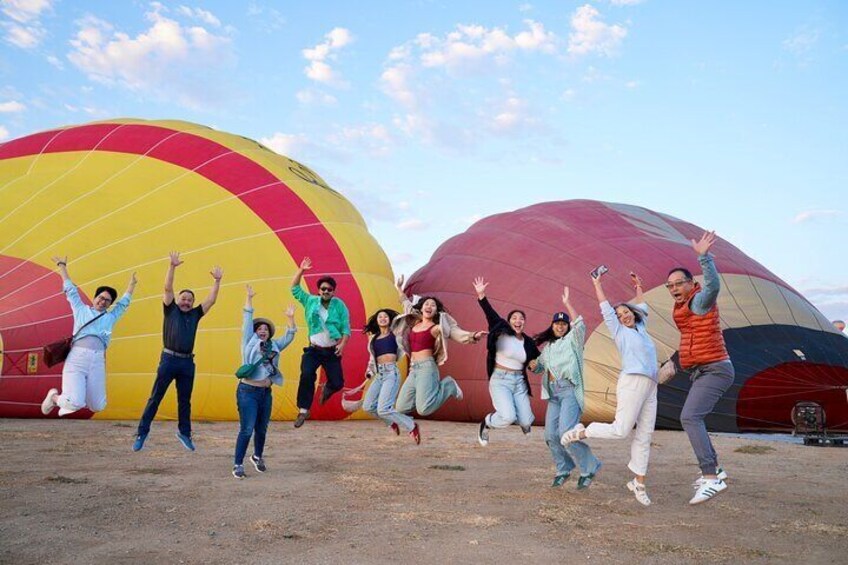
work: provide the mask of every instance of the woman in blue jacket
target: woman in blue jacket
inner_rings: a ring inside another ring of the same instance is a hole
[[[289,322],[284,335],[277,340],[273,340],[275,329],[273,322],[264,318],[254,318],[252,300],[255,294],[251,286],[247,285],[247,295],[244,309],[241,347],[242,353],[242,363],[255,365],[251,374],[239,380],[236,397],[240,420],[240,429],[236,443],[232,476],[241,479],[245,477],[243,461],[252,436],[254,440],[254,453],[250,459],[258,473],[266,472],[266,467],[263,456],[266,433],[272,410],[272,385],[282,386],[283,377],[279,369],[279,358],[281,351],[291,343],[297,330],[294,320],[295,306],[290,304],[285,312]]]

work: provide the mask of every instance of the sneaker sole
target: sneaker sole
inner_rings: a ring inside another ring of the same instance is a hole
[[[196,451],[194,450],[196,449],[188,445],[180,438],[178,434],[175,434],[175,436],[178,440],[181,445],[188,451],[192,452]]]
[[[716,491],[709,496],[708,497],[696,500],[694,498],[689,501],[689,505],[696,505],[701,504],[710,500],[714,498],[719,494],[727,489],[726,485],[725,488],[720,490]]]
[[[263,473],[267,471],[267,467],[265,470],[260,469],[257,463],[251,459],[251,463],[252,463],[256,471],[260,473]]]
[[[43,401],[41,405],[41,410],[43,415],[49,415],[52,411],[57,405],[52,399],[53,395],[58,394],[58,389],[51,388]]]

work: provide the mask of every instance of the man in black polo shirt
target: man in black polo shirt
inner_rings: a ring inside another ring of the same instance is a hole
[[[161,401],[172,381],[176,381],[178,408],[178,431],[175,436],[187,450],[194,451],[195,447],[191,438],[191,397],[195,372],[195,367],[193,350],[198,324],[200,320],[216,302],[223,270],[216,265],[210,273],[214,280],[213,286],[205,301],[200,306],[194,307],[195,297],[193,291],[187,289],[180,291],[175,300],[173,286],[176,267],[182,264],[178,252],[171,252],[169,268],[166,277],[163,299],[164,309],[163,338],[164,348],[162,352],[153,388],[138,427],[138,434],[133,445],[133,451],[138,451],[142,449]]]

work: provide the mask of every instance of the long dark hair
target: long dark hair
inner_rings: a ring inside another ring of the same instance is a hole
[[[374,313],[368,320],[363,330],[367,333],[375,336],[380,334],[380,328],[377,321],[378,314],[385,312],[388,316],[390,325],[395,318],[399,315],[399,312],[389,308],[381,308]]]
[[[633,314],[634,318],[635,324],[639,324],[643,322],[644,316],[640,309],[635,307],[629,303],[622,302],[614,305],[614,310],[621,306],[626,307]]]
[[[553,326],[552,322],[551,325],[545,330],[534,336],[534,341],[537,347],[541,347],[543,344],[561,339],[561,337],[557,337],[554,333]],[[566,337],[571,330],[571,323],[567,321],[567,329],[565,333],[562,337]]]
[[[424,296],[419,299],[419,301],[412,307],[420,313],[422,310],[424,303],[428,300],[433,300],[436,304],[437,309],[436,313],[433,317],[433,322],[437,325],[440,321],[440,312],[447,312],[446,308],[440,300],[434,296]]]

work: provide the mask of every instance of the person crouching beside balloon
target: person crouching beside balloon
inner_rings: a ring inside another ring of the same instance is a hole
[[[646,506],[652,504],[644,488],[657,410],[657,351],[646,327],[648,308],[643,299],[641,278],[631,272],[631,278],[637,293],[632,303],[621,303],[612,308],[606,297],[601,282],[602,273],[592,279],[602,315],[621,357],[621,370],[618,377],[616,393],[617,401],[615,419],[611,424],[594,422],[585,427],[580,423],[564,434],[562,440],[564,444],[587,438],[616,439],[621,440],[629,436],[635,425],[636,429],[631,445],[631,457],[627,467],[636,475],[626,486],[635,496],[638,502]]]
[[[584,345],[586,330],[582,316],[578,316],[569,299],[570,290],[566,286],[561,299],[568,312],[555,312],[549,328],[534,337],[536,345],[543,348],[539,357],[527,366],[534,372],[542,375],[542,398],[548,400],[545,423],[545,438],[557,469],[551,487],[560,487],[570,476],[576,466],[580,473],[577,488],[584,489],[589,487],[602,464],[594,455],[588,445],[580,441],[563,446],[560,441],[562,434],[579,423],[584,409],[584,382],[583,377]]]
[[[244,460],[251,437],[254,443],[254,452],[250,459],[257,472],[262,473],[267,470],[263,456],[267,430],[271,415],[273,402],[272,385],[282,386],[283,376],[279,369],[279,358],[281,353],[293,340],[297,330],[294,319],[295,305],[289,305],[285,312],[288,322],[284,335],[274,341],[275,327],[274,322],[264,318],[254,318],[253,298],[256,294],[250,285],[246,286],[246,301],[244,306],[241,344],[242,364],[239,373],[244,375],[239,380],[236,397],[240,421],[240,428],[235,447],[234,464],[232,473],[234,477],[241,479],[245,477]]]
[[[397,361],[404,355],[403,345],[391,329],[392,322],[398,317],[399,313],[393,309],[384,308],[379,310],[369,318],[364,330],[368,337],[369,361],[365,377],[370,380],[370,385],[363,401],[363,410],[381,419],[399,436],[401,426],[418,445],[421,440],[419,425],[410,417],[395,410],[395,403],[400,383]]]
[[[84,304],[67,271],[67,257],[53,257],[63,280],[63,290],[73,312],[73,334],[70,351],[64,363],[62,374],[62,391],[51,387],[41,405],[42,414],[49,415],[55,407],[59,407],[58,416],[65,416],[86,407],[93,412],[100,412],[106,408],[106,395],[105,352],[110,343],[114,326],[123,315],[130,304],[137,283],[136,272],[132,273],[125,294],[116,303],[117,291],[109,286],[97,287],[91,306]]]
[[[406,414],[414,409],[420,415],[424,416],[434,413],[451,397],[462,400],[463,393],[456,380],[449,376],[440,380],[439,368],[448,358],[448,338],[463,344],[477,343],[482,336],[486,335],[485,331],[472,332],[462,329],[436,297],[422,296],[414,306],[403,290],[403,279],[402,275],[395,284],[405,312],[396,318],[391,329],[400,337],[403,349],[410,352],[410,372],[400,391],[397,404],[397,411]]]
[[[500,316],[488,301],[485,293],[488,283],[480,276],[474,280],[474,288],[478,298],[478,303],[484,312],[488,323],[487,350],[487,373],[489,377],[489,390],[495,412],[487,414],[479,426],[477,438],[482,447],[489,443],[489,430],[507,427],[517,422],[524,434],[529,434],[534,417],[530,402],[531,391],[525,370],[528,364],[539,356],[539,351],[534,341],[524,334],[525,314],[522,310],[512,310],[505,319]]]

